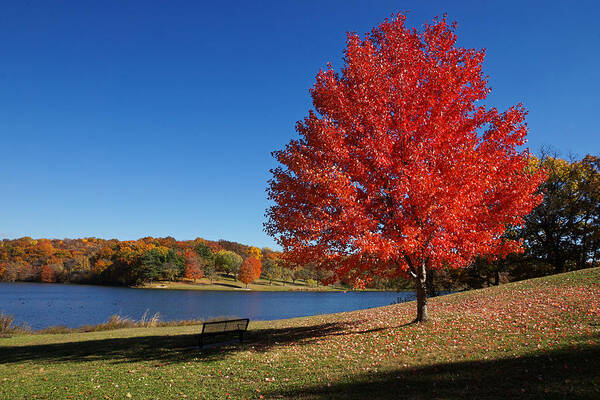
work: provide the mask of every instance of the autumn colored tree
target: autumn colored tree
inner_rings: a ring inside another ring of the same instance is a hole
[[[97,259],[95,263],[93,269],[94,273],[98,275],[99,275],[109,267],[112,263],[111,261],[104,259]]]
[[[277,257],[277,253],[271,252],[264,257],[262,261],[262,274],[265,279],[269,280],[269,284],[272,284],[273,280],[278,278],[281,279],[282,275],[282,267],[280,262]]]
[[[190,279],[194,281],[203,277],[203,273],[201,264],[199,261],[199,257],[196,252],[195,252],[190,249],[186,249],[184,253],[185,260],[186,264],[185,274],[185,278]]]
[[[232,276],[236,276],[243,261],[242,257],[236,253],[232,251],[224,250],[220,250],[215,256],[215,266],[220,270],[232,275]]]
[[[600,157],[588,155],[579,160],[564,160],[555,155],[549,155],[544,152],[540,158],[536,159],[537,167],[544,168],[549,177],[543,186],[544,201],[526,217],[526,225],[516,233],[524,240],[526,259],[522,260],[526,263],[534,262],[538,265],[537,274],[528,274],[527,270],[521,270],[517,277],[523,279],[533,276],[546,274],[543,264],[552,269],[554,273],[559,273],[590,266],[600,259]]]
[[[35,250],[36,252],[42,260],[47,261],[52,261],[52,257],[56,251],[53,246],[52,242],[50,240],[46,239],[39,239],[41,240],[37,241],[37,246]]]
[[[44,265],[41,270],[41,282],[51,283],[52,282],[56,282],[56,274],[52,267],[49,265]]]
[[[252,246],[248,249],[248,253],[250,257],[252,257],[256,258],[260,260],[262,259],[263,255],[260,249],[256,247]]]
[[[250,256],[249,252],[249,246],[244,245],[236,242],[233,242],[225,240],[219,240],[218,245],[224,250],[230,251],[235,253],[239,255],[244,259]]]
[[[242,282],[246,284],[248,288],[248,284],[254,281],[260,277],[261,271],[261,262],[258,258],[252,257],[247,257],[243,262],[240,267],[238,275],[238,279]]]
[[[297,124],[298,140],[292,140],[285,149],[272,153],[281,165],[273,170],[268,193],[274,204],[267,211],[266,229],[284,249],[286,258],[301,265],[311,262],[334,272],[334,277],[352,276],[355,285],[366,285],[373,276],[413,278],[417,293],[417,321],[427,321],[426,285],[427,271],[448,266],[459,268],[469,265],[476,256],[502,257],[519,249],[519,242],[501,237],[507,226],[523,224],[523,219],[542,199],[534,193],[545,177],[543,172],[530,169],[529,151],[519,149],[526,141],[525,109],[520,104],[502,112],[479,103],[490,93],[482,68],[485,51],[457,47],[455,27],[443,18],[424,25],[422,32],[405,26],[405,15],[400,14],[380,25],[362,39],[357,34],[348,34],[343,68],[339,74],[331,67],[319,72],[311,92],[315,110]]]

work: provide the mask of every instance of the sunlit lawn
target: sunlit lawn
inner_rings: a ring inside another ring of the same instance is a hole
[[[168,282],[157,282],[145,284],[143,288],[164,289],[204,290],[235,290],[240,291],[244,290],[257,291],[335,291],[344,290],[344,288],[333,286],[327,286],[321,285],[313,287],[309,286],[305,281],[298,280],[295,282],[285,282],[278,280],[271,281],[263,279],[259,279],[247,286],[240,281],[228,276],[221,275],[211,283],[209,279],[203,278],[196,281]]]
[[[280,398],[328,399],[417,398],[541,398],[600,398],[600,269],[596,268],[493,288],[451,295],[430,300],[431,323],[410,325],[415,313],[414,302],[361,311],[296,319],[251,323],[247,342],[241,346],[234,344],[211,348],[202,352],[195,348],[198,326],[143,328],[63,335],[29,335],[0,339],[0,399],[38,398],[75,399]]]

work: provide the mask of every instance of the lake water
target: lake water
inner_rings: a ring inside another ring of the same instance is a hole
[[[162,321],[196,319],[206,319],[214,317],[232,317],[249,318],[253,320],[269,320],[348,311],[388,305],[396,300],[407,301],[414,300],[415,296],[412,292],[250,292],[139,289],[101,286],[31,283],[0,283],[0,313],[13,315],[17,323],[25,322],[34,329],[60,325],[74,327],[105,322],[111,315],[116,314],[138,320],[147,310],[151,317],[155,312],[159,313]]]

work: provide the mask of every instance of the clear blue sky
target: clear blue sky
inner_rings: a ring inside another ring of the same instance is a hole
[[[597,121],[600,105],[600,1],[323,1],[155,2],[156,1],[3,1],[0,16],[0,197],[0,237],[95,237],[131,239],[149,235],[232,240],[260,246],[273,246],[273,242],[262,230],[266,202],[265,187],[273,161],[269,152],[280,148],[294,136],[294,123],[305,116],[311,104],[308,91],[318,70],[329,61],[340,68],[346,31],[365,32],[398,10],[409,10],[408,23],[414,27],[444,12],[459,23],[459,42],[461,46],[487,49],[486,69],[493,91],[487,103],[503,109],[522,100],[529,110],[529,145],[534,151],[547,144],[566,154],[600,153],[600,132]]]

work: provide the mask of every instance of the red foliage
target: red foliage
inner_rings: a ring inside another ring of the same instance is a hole
[[[247,285],[260,277],[262,264],[260,260],[254,257],[247,257],[243,262],[240,267],[238,275],[238,279]]]
[[[56,282],[56,274],[52,267],[48,265],[44,265],[41,270],[41,281],[47,283]]]
[[[185,278],[194,280],[202,278],[204,275],[199,262],[198,257],[196,253],[190,249],[186,249],[184,252],[184,255],[186,262]]]
[[[315,111],[296,125],[301,139],[291,141],[285,149],[273,154],[282,165],[274,170],[268,195],[275,203],[268,211],[267,230],[285,250],[288,259],[301,264],[312,262],[334,271],[336,276],[410,276],[424,282],[426,269],[449,265],[457,268],[466,266],[478,255],[502,256],[519,249],[520,243],[503,238],[506,226],[523,224],[523,218],[543,199],[534,193],[544,178],[543,173],[529,170],[530,154],[518,148],[526,142],[525,110],[520,104],[502,113],[478,104],[490,91],[481,70],[485,52],[457,47],[454,26],[441,19],[425,25],[422,32],[405,27],[405,16],[399,14],[396,18],[386,21],[362,39],[353,33],[348,35],[344,67],[339,75],[331,67],[319,73],[311,91]]]

